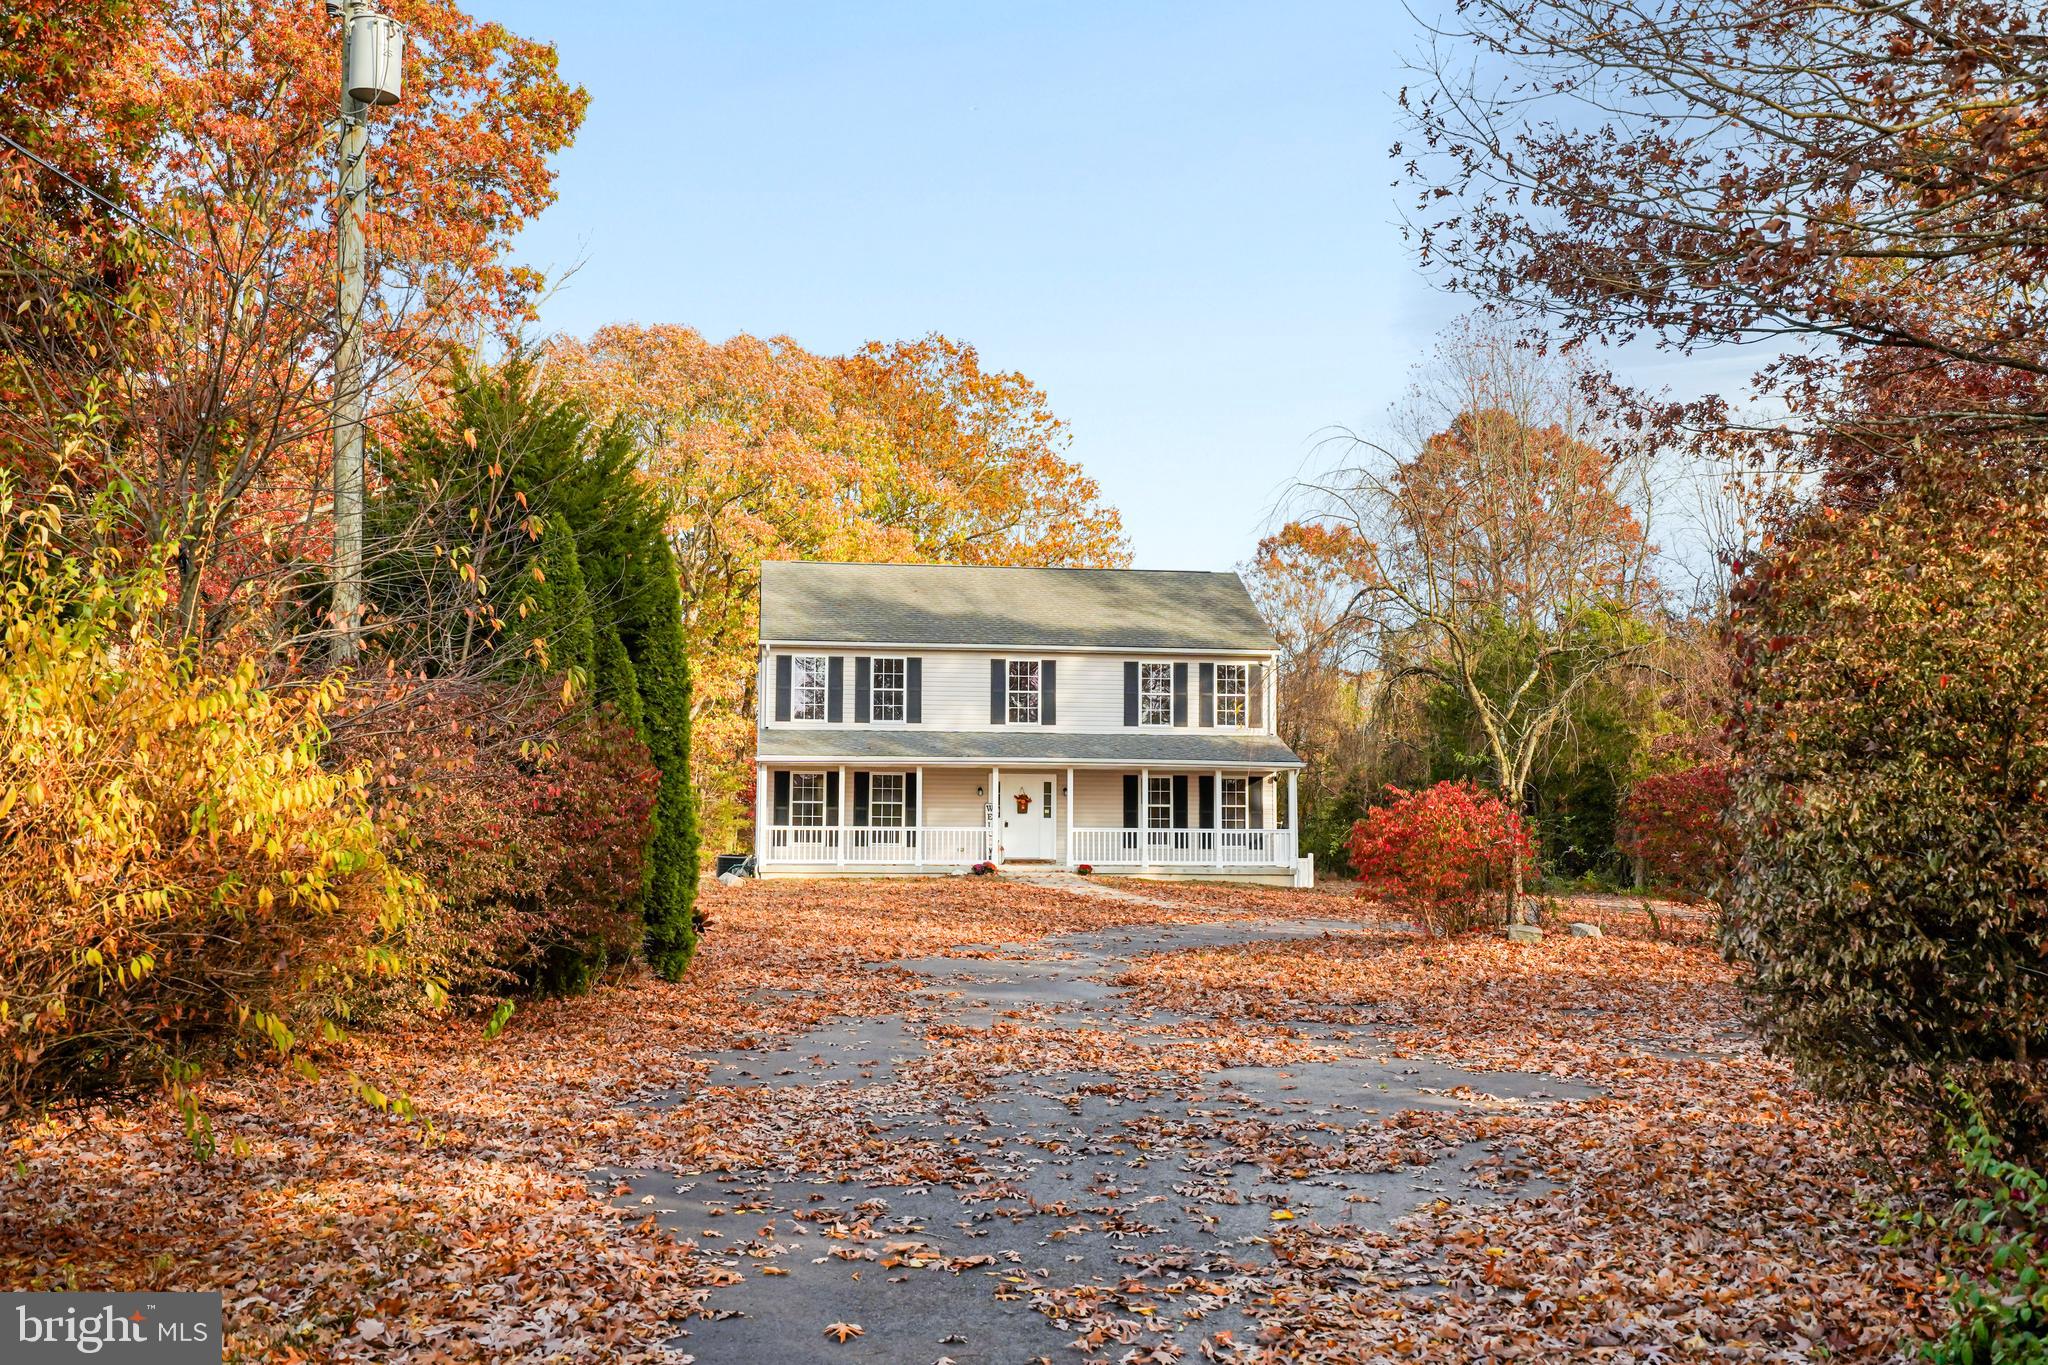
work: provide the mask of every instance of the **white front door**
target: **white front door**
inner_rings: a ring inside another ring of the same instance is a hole
[[[1004,860],[1054,860],[1058,854],[1057,784],[1054,775],[1047,773],[1014,773],[1004,772],[997,807],[999,836]]]

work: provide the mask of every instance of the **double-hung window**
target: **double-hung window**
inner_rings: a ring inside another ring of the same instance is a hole
[[[817,772],[797,772],[790,775],[789,819],[793,827],[822,827],[825,823],[825,774]]]
[[[905,780],[903,774],[888,774],[876,773],[869,778],[868,816],[870,825],[875,827],[898,828],[906,826]]]
[[[902,722],[906,720],[906,659],[878,657],[872,660],[870,712],[870,720],[877,722]]]
[[[1173,782],[1171,777],[1151,776],[1148,781],[1147,800],[1147,827],[1156,830],[1171,829],[1174,823],[1173,794]]]
[[[1041,662],[1037,660],[1008,660],[1007,665],[1007,723],[1034,725],[1041,723]]]
[[[1141,726],[1170,726],[1173,722],[1173,664],[1164,662],[1142,662],[1139,666],[1139,718]]]
[[[828,662],[825,655],[797,655],[792,658],[792,719],[799,721],[826,721],[828,714]]]
[[[1226,830],[1243,830],[1249,826],[1248,778],[1243,777],[1224,777],[1221,781],[1220,808],[1220,827]]]
[[[1214,724],[1219,727],[1241,727],[1246,725],[1248,716],[1248,665],[1241,663],[1218,663],[1215,670]]]

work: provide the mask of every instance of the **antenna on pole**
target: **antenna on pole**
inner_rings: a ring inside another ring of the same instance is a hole
[[[368,192],[368,108],[396,104],[401,97],[405,27],[376,9],[373,0],[327,0],[328,15],[341,20],[341,133],[338,156],[337,261],[337,344],[333,398],[333,488],[332,616],[336,629],[336,662],[352,664],[357,652],[361,597],[364,490],[363,422],[364,413],[362,324],[366,291],[362,217]]]

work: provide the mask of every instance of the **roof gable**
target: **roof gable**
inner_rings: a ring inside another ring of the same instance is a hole
[[[1019,568],[939,565],[770,562],[762,566],[760,636],[768,642],[1170,650],[1272,650],[1275,641],[1236,573],[1144,570]]]

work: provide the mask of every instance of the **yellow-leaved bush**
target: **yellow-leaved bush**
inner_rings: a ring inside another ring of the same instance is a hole
[[[337,1037],[348,999],[368,976],[405,970],[397,951],[409,912],[425,895],[417,882],[385,859],[363,797],[364,772],[323,768],[324,714],[340,697],[336,680],[269,690],[250,659],[211,660],[154,633],[165,591],[159,563],[127,568],[114,553],[76,544],[80,524],[55,497],[24,508],[0,485],[0,1117],[18,1118],[57,1105],[106,1101],[165,1086],[177,1096],[200,1146],[212,1144],[193,1094],[209,1063],[235,1051],[270,1051],[310,1074],[307,1043]]]

